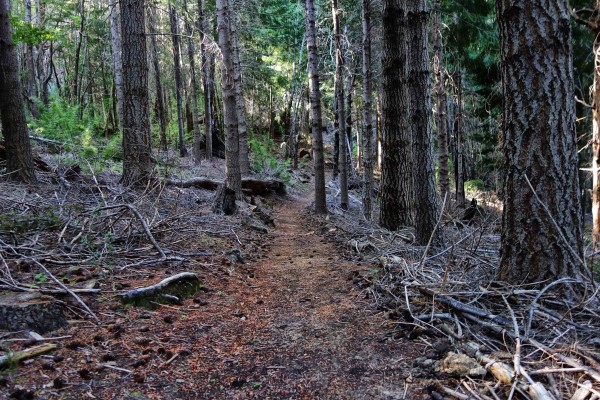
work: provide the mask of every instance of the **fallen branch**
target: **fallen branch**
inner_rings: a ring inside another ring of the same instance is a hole
[[[0,368],[11,364],[12,363],[18,363],[24,360],[35,357],[53,350],[57,348],[57,345],[52,343],[48,343],[33,347],[14,353],[5,355],[0,357]]]

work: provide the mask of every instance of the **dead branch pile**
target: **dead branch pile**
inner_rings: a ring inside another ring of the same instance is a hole
[[[430,393],[434,399],[554,399],[592,400],[600,398],[600,305],[597,289],[591,285],[583,298],[570,299],[560,294],[565,286],[574,283],[565,278],[547,284],[543,289],[502,285],[495,281],[499,260],[498,218],[492,213],[486,216],[480,213],[475,224],[467,225],[452,216],[445,217],[446,248],[436,249],[412,246],[412,230],[389,232],[360,219],[360,199],[351,199],[351,210],[345,213],[333,201],[328,206],[331,213],[327,220],[319,221],[323,225],[321,232],[343,245],[348,256],[377,263],[378,269],[354,278],[355,282],[365,289],[365,293],[390,320],[396,337],[404,337],[424,343],[432,351],[414,361],[416,367],[435,369],[436,384]],[[335,195],[335,185],[330,185],[330,192]]]

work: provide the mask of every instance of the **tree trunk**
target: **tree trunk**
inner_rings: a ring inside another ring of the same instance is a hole
[[[362,72],[363,74],[363,96],[364,100],[363,111],[364,127],[362,136],[363,158],[363,215],[368,222],[372,219],[373,184],[373,167],[372,162],[373,158],[372,143],[373,134],[372,115],[372,90],[371,67],[371,15],[370,0],[363,0],[362,3],[363,56]]]
[[[169,2],[169,8],[170,24],[173,46],[174,71],[176,87],[177,114],[178,118],[178,148],[179,146],[180,157],[185,157],[187,154],[187,150],[185,146],[184,133],[182,98],[183,85],[181,73],[181,55],[177,14],[175,9]]]
[[[456,192],[456,199],[458,206],[464,206],[465,202],[465,197],[463,165],[464,160],[463,151],[463,116],[462,75],[462,70],[459,62],[455,79],[457,94],[456,112],[454,124],[454,136],[455,140],[454,147],[454,164]]]
[[[337,0],[331,0],[332,10],[336,60],[335,86],[336,90],[336,100],[337,105],[335,118],[338,126],[340,141],[340,187],[341,191],[340,196],[340,207],[344,210],[348,210],[348,159],[347,144],[345,139],[346,129],[346,120],[343,71],[344,65],[344,59],[341,47],[341,32],[339,20]]]
[[[183,4],[186,15],[186,31],[188,36],[187,41],[189,68],[191,83],[190,88],[192,113],[193,121],[194,143],[193,154],[195,163],[199,164],[201,160],[201,137],[199,123],[199,116],[197,96],[199,89],[196,78],[195,57],[195,51],[192,26],[189,21],[187,6],[187,0],[183,0]]]
[[[80,100],[81,83],[80,82],[80,66],[81,50],[83,43],[84,39],[85,19],[85,0],[79,0],[80,24],[76,48],[75,62],[74,65],[75,70],[74,75],[74,86],[72,96],[73,103],[77,104]]]
[[[121,25],[119,20],[120,14],[120,2],[115,0],[109,0],[110,14],[110,21],[111,45],[113,68],[114,80],[116,95],[118,114],[116,120],[121,131],[123,130],[122,118],[124,113],[123,107],[123,80],[122,45]]]
[[[434,46],[434,58],[433,62],[435,81],[436,110],[438,138],[438,154],[439,176],[439,185],[441,197],[443,198],[450,192],[449,183],[448,156],[448,149],[447,136],[448,132],[447,125],[446,100],[445,85],[445,75],[443,65],[443,55],[442,28],[441,17],[440,0],[433,0],[434,18],[433,24]]]
[[[426,245],[434,234],[432,243],[441,244],[441,231],[435,228],[441,212],[439,196],[436,186],[433,144],[432,117],[430,94],[431,90],[430,83],[428,36],[429,19],[430,11],[427,0],[403,0],[407,11],[407,35],[408,39],[407,56],[408,66],[407,77],[411,77],[407,82],[409,98],[409,118],[413,141],[414,162],[413,167],[414,175],[415,211],[414,218],[416,233],[415,238],[417,244]]]
[[[334,131],[333,159],[333,180],[337,180],[338,176],[340,172],[339,164],[340,154],[340,135],[338,113],[338,98],[337,94],[338,90],[338,81],[334,79],[334,96],[333,103],[334,123],[333,127]]]
[[[166,135],[167,125],[163,88],[161,80],[162,76],[160,68],[156,36],[154,35],[150,35],[150,40],[152,56],[152,61],[155,78],[156,98],[156,116],[159,123],[159,127],[160,131],[159,135],[160,139],[160,148],[163,152],[167,150],[167,139]],[[157,27],[155,16],[156,7],[150,7],[148,15],[149,17],[149,27]]]
[[[236,104],[238,123],[239,152],[240,162],[240,171],[243,177],[250,173],[250,165],[249,158],[248,139],[246,119],[245,102],[243,91],[242,72],[242,68],[240,60],[240,52],[238,40],[238,36],[236,27],[237,23],[234,19],[234,13],[230,8],[230,14],[229,19],[231,35],[234,67],[234,80],[236,95]]]
[[[389,230],[396,230],[413,224],[414,191],[413,184],[413,147],[410,127],[408,119],[408,110],[407,71],[406,37],[407,21],[406,11],[402,4],[402,0],[384,0],[383,13],[383,57],[382,61],[383,75],[383,90],[381,102],[382,112],[382,129],[383,127],[380,197],[380,225]]]
[[[10,178],[27,183],[36,183],[36,177],[33,165],[33,160],[26,119],[16,51],[12,38],[11,28],[9,22],[8,0],[0,0],[0,113],[3,134],[6,144],[7,171]]]
[[[208,160],[212,159],[213,146],[212,141],[213,129],[212,100],[210,88],[211,86],[209,61],[206,52],[206,42],[208,38],[203,4],[203,0],[198,0],[198,9],[199,17],[198,24],[201,35],[201,45],[200,49],[201,53],[202,72],[203,80],[204,102],[204,106],[205,150],[205,156]]]
[[[238,122],[236,104],[237,97],[235,88],[234,75],[235,71],[234,62],[233,47],[229,23],[231,11],[228,0],[217,0],[217,13],[219,44],[222,56],[222,80],[223,112],[225,135],[226,171],[226,186],[235,192],[237,198],[241,198],[241,179],[239,151]]]
[[[313,160],[315,179],[315,212],[319,214],[327,214],[325,184],[324,157],[323,148],[322,126],[321,97],[318,68],[318,55],[316,37],[314,0],[305,0],[306,18],[307,46],[309,78],[309,88],[311,108],[312,126],[312,144]]]
[[[145,31],[145,9],[143,0],[121,0],[122,59],[123,75],[123,150],[124,154],[122,184],[127,185],[144,185],[151,177],[155,165],[151,155],[151,149],[146,140],[150,133],[148,83],[148,74]]]
[[[589,276],[584,267],[580,197],[578,177],[578,159],[576,138],[571,26],[568,2],[564,0],[550,2],[535,0],[519,6],[508,0],[498,0],[497,6],[501,45],[501,65],[503,98],[504,204],[502,223],[500,278],[516,284],[533,283],[541,286],[560,278],[567,277],[583,280]]]
[[[27,43],[25,46],[25,62],[26,68],[25,91],[26,98],[28,107],[32,117],[35,119],[39,118],[39,111],[35,101],[38,96],[35,62],[34,47],[32,44]],[[25,0],[25,22],[29,24],[33,24],[32,17],[31,0]]]

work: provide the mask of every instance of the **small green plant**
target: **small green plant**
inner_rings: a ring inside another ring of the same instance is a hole
[[[272,139],[268,138],[259,139],[255,137],[249,140],[249,147],[251,151],[251,163],[252,169],[256,172],[275,176],[284,181],[285,182],[289,182],[291,178],[289,171],[290,165],[290,160],[288,159],[281,161],[275,155],[275,145]]]
[[[472,195],[477,192],[482,191],[486,188],[484,182],[480,179],[474,179],[465,182],[465,190],[467,194],[468,195]]]

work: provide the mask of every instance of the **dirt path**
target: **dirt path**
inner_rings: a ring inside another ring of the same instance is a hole
[[[385,322],[382,316],[373,314],[369,303],[348,277],[358,267],[341,258],[332,244],[317,235],[302,215],[306,200],[290,199],[276,208],[276,232],[266,258],[256,264],[246,289],[226,301],[235,320],[224,321],[211,327],[212,333],[221,339],[196,344],[229,354],[223,363],[212,368],[200,368],[210,384],[202,395],[215,398],[340,399],[418,399],[423,389],[411,378],[411,363],[420,346],[408,346],[396,340],[385,340]]]

